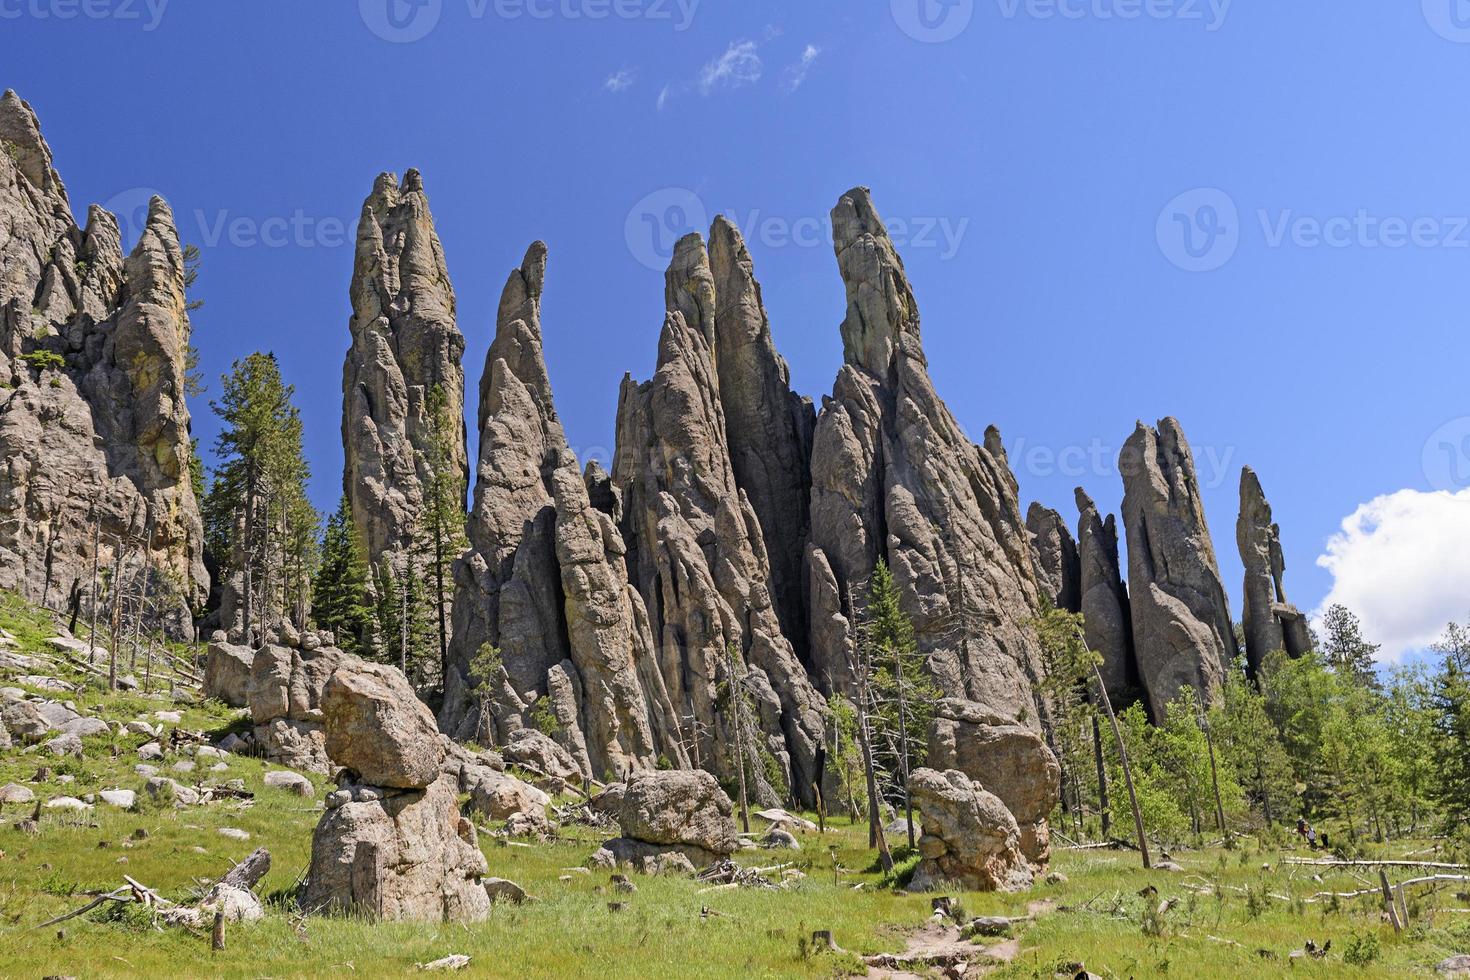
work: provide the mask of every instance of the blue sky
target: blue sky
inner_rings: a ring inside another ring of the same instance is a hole
[[[1393,648],[1418,645],[1443,620],[1470,612],[1470,519],[1470,460],[1465,284],[1470,280],[1470,136],[1460,107],[1470,84],[1470,10],[1455,0],[1368,4],[1178,0],[480,0],[124,0],[0,0],[0,87],[15,87],[38,111],[79,215],[94,200],[131,212],[156,188],[174,204],[184,238],[204,248],[196,338],[211,378],[255,348],[276,351],[306,417],[316,503],[330,508],[340,491],[340,364],[346,347],[352,223],[379,170],[422,169],[457,290],[470,386],[478,379],[501,284],[533,238],[550,243],[545,344],[560,411],[579,455],[610,456],[618,379],[651,373],[663,300],[659,260],[683,226],[727,212],[746,230],[779,343],[800,390],[820,399],[840,362],[841,285],[826,237],[826,213],[844,189],[866,183],[897,232],[923,310],[926,344],[938,388],[973,436],[998,423],[1027,500],[1038,498],[1072,517],[1071,488],[1081,483],[1110,511],[1122,498],[1111,460],[1137,420],[1178,415],[1195,447],[1227,590],[1240,602],[1234,534],[1239,466],[1256,467],[1283,526],[1293,600],[1310,609],[1329,595],[1354,601]],[[216,429],[204,403],[194,405],[196,431],[208,445]],[[1337,533],[1333,574],[1316,563]]]

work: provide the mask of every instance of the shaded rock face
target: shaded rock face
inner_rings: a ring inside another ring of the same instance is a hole
[[[1187,686],[1193,686],[1207,704],[1217,691],[1238,652],[1227,601],[1203,507],[1192,453],[1177,420],[1165,417],[1156,429],[1140,423],[1121,451],[1120,464],[1125,486],[1123,516],[1128,540],[1131,613],[1138,669],[1154,719],[1162,719],[1166,707]]]
[[[9,91],[0,107],[0,329],[0,586],[61,608],[75,589],[89,590],[95,520],[100,526],[100,564],[111,568],[117,540],[124,540],[124,574],[131,583],[147,568],[164,627],[175,637],[190,636],[191,607],[203,604],[210,580],[203,564],[203,528],[190,477],[190,417],[185,401],[185,367],[189,333],[182,253],[170,208],[159,198],[150,202],[146,224],[132,253],[124,257],[116,218],[94,205],[83,229],[73,220],[67,195],[31,107]]]
[[[1044,866],[1051,854],[1048,818],[1060,800],[1061,771],[1056,757],[1039,734],[1028,728],[1010,723],[984,705],[950,699],[941,700],[931,727],[928,766],[939,771],[957,770],[1000,799],[1018,825],[1020,850],[1033,865]]]
[[[679,242],[668,275],[668,310],[661,336],[654,378],[641,385],[625,377],[620,395],[613,479],[623,498],[628,572],[645,602],[666,691],[679,716],[689,718],[681,742],[696,746],[689,754],[697,764],[729,778],[736,774],[734,712],[718,710],[718,689],[729,673],[732,649],[743,664],[744,694],[756,703],[746,723],[760,734],[754,754],[768,755],[801,800],[814,797],[815,751],[824,730],[824,705],[784,632],[772,601],[770,564],[759,519],[735,478],[710,333],[715,299],[707,253],[698,235]],[[754,765],[757,800],[778,803],[782,789],[770,785],[764,766]]]
[[[656,771],[637,774],[628,783],[611,786],[596,801],[598,808],[616,819],[623,836],[604,846],[615,863],[641,863],[644,858],[670,852],[683,855],[700,868],[739,850],[739,839],[733,817],[733,804],[710,772],[698,771]],[[595,856],[594,863],[608,864]]]
[[[419,172],[409,169],[401,185],[393,174],[380,174],[362,210],[351,289],[351,344],[344,366],[344,484],[369,562],[376,565],[386,556],[395,561],[412,547],[434,456],[431,394],[436,388],[443,396],[443,413],[452,427],[447,462],[463,487],[468,474],[463,417],[464,381],[461,360],[465,345],[456,323],[455,298]]]
[[[546,691],[548,671],[569,658],[560,572],[556,556],[556,510],[551,479],[558,469],[576,465],[554,407],[542,350],[540,308],[547,254],[543,243],[532,244],[520,268],[511,272],[500,299],[495,338],[488,351],[479,394],[479,460],[468,534],[472,549],[456,563],[453,632],[440,726],[455,738],[500,741],[527,724],[529,704]],[[487,645],[499,651],[504,677],[477,678],[473,671],[475,659]],[[491,718],[481,718],[480,704],[489,704]]]
[[[1273,522],[1272,511],[1255,471],[1247,466],[1242,473],[1240,489],[1241,506],[1237,526],[1237,542],[1245,572],[1243,625],[1248,665],[1253,674],[1258,672],[1265,657],[1273,651],[1283,650],[1295,659],[1312,649],[1312,641],[1309,622],[1304,614],[1287,600],[1283,583],[1285,564],[1279,525]]]
[[[209,645],[206,659],[203,692],[205,696],[219,700],[232,707],[239,708],[248,706],[255,652],[247,646],[237,646],[221,642],[213,642]]]
[[[267,760],[297,770],[330,774],[331,764],[326,749],[322,695],[328,681],[337,668],[357,659],[336,648],[324,647],[309,651],[276,646],[265,646],[256,652],[252,663],[248,697],[256,742]]]
[[[946,695],[980,701],[1023,714],[1033,726],[1039,714],[1032,687],[1042,662],[1032,622],[1039,612],[1040,594],[1012,475],[997,432],[989,430],[982,446],[972,443],[935,392],[920,342],[918,308],[898,254],[865,188],[845,194],[832,214],[837,257],[847,293],[847,314],[842,326],[845,362],[816,424],[812,457],[811,546],[807,552],[813,670],[822,683],[848,691],[849,594],[858,598],[879,556],[891,567],[932,672]]]
[[[1081,590],[1080,586],[1081,570],[1077,544],[1060,513],[1033,502],[1028,511],[1026,524],[1030,539],[1033,562],[1039,586],[1055,608],[1071,612],[1080,612]]]
[[[1102,656],[1100,672],[1109,695],[1116,703],[1126,703],[1139,682],[1133,643],[1131,611],[1128,592],[1122,580],[1116,521],[1112,514],[1103,520],[1093,500],[1079,487],[1075,497],[1080,514],[1078,535],[1080,610],[1084,617],[1084,633],[1088,648]]]
[[[333,800],[313,835],[311,861],[300,904],[308,911],[363,915],[375,920],[466,923],[484,921],[491,905],[480,880],[489,871],[471,822],[460,816],[453,780],[444,776],[424,788],[399,791],[382,799]]]
[[[1020,848],[1020,832],[1014,818],[1000,799],[959,770],[938,771],[925,768],[910,773],[910,792],[921,813],[923,834],[917,844],[922,857],[909,887],[916,892],[951,887],[980,891],[1017,891],[1032,885],[1032,870]]]

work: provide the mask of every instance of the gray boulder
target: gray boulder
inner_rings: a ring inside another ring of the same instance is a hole
[[[205,696],[219,700],[232,707],[240,708],[248,706],[255,654],[249,647],[232,645],[224,642],[211,642],[206,657],[203,689]]]
[[[446,753],[432,713],[416,696],[402,673],[392,666],[355,661],[342,665],[325,684],[321,700],[325,732],[325,748],[332,761],[355,771],[362,782],[373,785],[400,788],[423,788],[439,778]]]
[[[712,774],[701,770],[684,771],[653,771],[635,774],[628,782],[612,786],[598,798],[598,808],[612,816],[619,824],[623,838],[660,848],[676,849],[700,868],[739,850],[740,843],[733,817],[733,805]]]
[[[1001,800],[957,769],[941,773],[931,769],[917,769],[910,775],[910,792],[922,815],[923,834],[918,843],[921,859],[909,887],[915,892],[951,887],[980,891],[1017,891],[1032,885],[1032,870],[1020,847],[1020,833],[1014,818]]]

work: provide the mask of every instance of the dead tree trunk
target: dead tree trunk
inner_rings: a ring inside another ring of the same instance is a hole
[[[740,813],[743,833],[749,833],[748,801],[745,768],[746,746],[743,729],[743,696],[735,670],[736,657],[733,643],[727,646],[727,667],[729,674],[729,690],[734,718]]]
[[[1099,669],[1094,662],[1093,669],[1093,678],[1098,691],[1099,698],[1111,725],[1118,748],[1126,785],[1134,818],[1136,835],[1144,869],[1152,868],[1141,810],[1138,801],[1124,739]],[[1085,647],[1085,639],[1079,631],[1078,635]]]
[[[1099,805],[1101,813],[1101,835],[1104,840],[1111,840],[1111,816],[1107,777],[1103,747],[1099,722],[1095,714],[1091,720],[1093,736],[1095,763],[1097,772],[1099,791]]]

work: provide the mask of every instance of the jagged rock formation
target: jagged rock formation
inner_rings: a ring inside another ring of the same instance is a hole
[[[771,599],[769,562],[759,519],[735,479],[711,339],[716,303],[708,257],[702,239],[692,234],[678,243],[667,279],[668,311],[660,339],[657,369],[652,379],[641,386],[626,376],[620,393],[613,478],[624,499],[628,570],[647,608],[666,689],[679,714],[691,716],[682,741],[695,746],[689,756],[722,776],[734,775],[735,712],[722,709],[719,689],[729,675],[732,651],[744,663],[743,688],[756,704],[745,723],[762,734],[756,753],[774,765],[754,765],[757,800],[779,803],[782,787],[771,785],[777,772],[799,799],[814,799],[815,753],[823,732],[825,707],[783,631]]]
[[[529,248],[521,267],[511,272],[499,302],[496,335],[488,351],[479,393],[479,464],[468,533],[472,549],[456,564],[453,633],[440,727],[456,738],[499,742],[526,723],[527,699],[545,691],[548,672],[569,658],[555,539],[556,511],[551,479],[558,469],[576,465],[555,410],[542,352],[540,306],[547,256],[546,246],[538,241]],[[499,651],[504,677],[475,678],[475,661],[487,646]],[[493,718],[481,719],[481,701],[491,704]]]
[[[1259,670],[1265,657],[1273,651],[1283,650],[1294,659],[1303,655],[1313,647],[1310,626],[1305,614],[1287,601],[1283,583],[1285,564],[1279,525],[1273,522],[1272,511],[1253,468],[1244,467],[1240,487],[1241,507],[1237,525],[1237,542],[1245,572],[1243,625],[1248,665],[1253,674]]]
[[[811,546],[808,551],[814,676],[839,690],[848,689],[847,644],[852,608],[878,558],[885,557],[902,591],[905,611],[912,617],[920,647],[945,694],[1001,707],[1034,727],[1040,714],[1032,686],[1040,668],[1040,647],[1031,623],[1039,612],[1040,596],[1012,474],[993,428],[981,447],[970,441],[932,387],[919,335],[919,312],[900,259],[864,187],[845,194],[832,213],[836,251],[847,292],[847,314],[842,326],[845,361],[816,424],[812,461]]]
[[[1103,656],[1100,670],[1105,688],[1116,703],[1126,703],[1130,692],[1138,686],[1138,674],[1133,645],[1131,611],[1128,592],[1122,580],[1116,521],[1111,513],[1104,521],[1092,499],[1080,488],[1076,488],[1075,497],[1079,512],[1078,548],[1080,571],[1080,611],[1084,617],[1084,632],[1088,649]]]
[[[1080,560],[1077,544],[1060,513],[1033,502],[1028,511],[1026,524],[1029,536],[1034,567],[1040,586],[1055,608],[1071,612],[1080,612],[1081,580]]]
[[[344,366],[344,485],[369,562],[376,565],[386,556],[395,561],[412,547],[430,476],[435,422],[430,402],[436,388],[443,396],[442,414],[452,428],[447,463],[463,487],[468,474],[463,420],[464,379],[461,364],[465,343],[456,323],[455,298],[419,172],[408,170],[400,187],[395,174],[380,174],[362,210],[351,289],[351,344]]]
[[[1176,419],[1164,418],[1155,429],[1140,422],[1121,452],[1119,463],[1125,486],[1123,516],[1128,540],[1131,613],[1137,665],[1154,720],[1163,719],[1165,708],[1187,686],[1193,686],[1207,704],[1213,698],[1238,652],[1227,601],[1201,499],[1192,452]]]
[[[253,725],[252,738],[257,749],[269,761],[298,770],[315,772],[324,775],[330,773],[330,760],[326,750],[322,696],[327,682],[338,667],[357,659],[339,649],[316,642],[295,648],[272,645],[264,646],[254,653],[248,690],[248,701]]]
[[[80,229],[34,113],[14,92],[0,98],[0,403],[0,585],[60,608],[74,595],[85,607],[93,556],[94,521],[100,528],[100,562],[108,568],[120,546],[131,591],[147,566],[152,601],[158,602],[162,624],[177,636],[190,635],[191,609],[202,604],[208,590],[199,507],[190,480],[190,417],[185,401],[185,369],[189,333],[182,254],[171,211],[161,199],[151,201],[146,225],[132,253],[124,258],[116,218],[94,205]]]
[[[715,358],[731,462],[737,486],[746,494],[759,521],[767,549],[772,599],[784,632],[803,661],[807,661],[808,614],[805,600],[803,561],[810,520],[810,461],[815,414],[811,400],[791,391],[789,368],[775,347],[750,255],[737,228],[721,215],[712,224],[708,251],[715,289]]]

